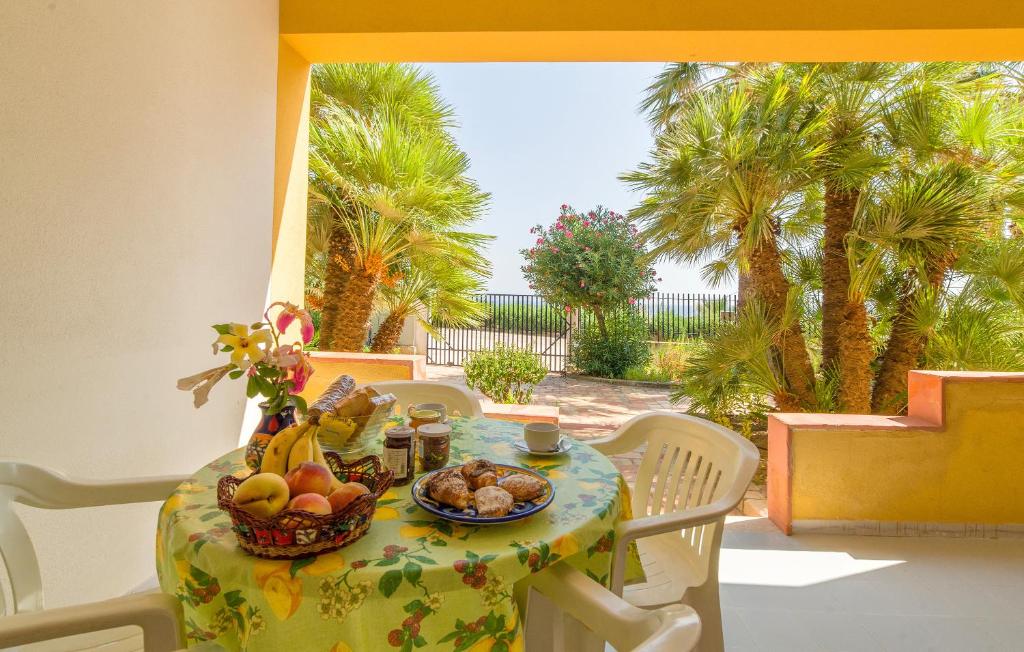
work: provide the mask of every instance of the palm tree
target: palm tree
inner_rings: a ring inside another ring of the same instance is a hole
[[[370,347],[371,352],[389,352],[397,346],[406,319],[414,315],[425,330],[435,337],[441,337],[433,328],[433,322],[456,327],[477,326],[487,314],[487,306],[473,299],[473,295],[483,291],[483,283],[479,277],[460,267],[454,267],[440,260],[435,265],[419,264],[401,277],[393,285],[383,288],[380,294],[380,312],[384,317]]]
[[[441,101],[431,77],[411,65],[366,65],[316,67],[313,78],[313,119],[311,123],[311,218],[327,223],[328,242],[323,283],[322,347],[337,350],[361,350],[378,288],[405,256],[415,256],[433,232],[432,246],[453,246],[453,260],[464,261],[479,273],[487,274],[487,267],[465,249],[481,244],[482,238],[458,230],[479,216],[488,198],[466,175],[468,160],[447,132],[452,110]],[[373,232],[359,232],[364,226]]]
[[[875,182],[865,209],[865,220],[858,237],[872,248],[862,262],[857,283],[863,288],[869,286],[883,264],[901,271],[889,335],[879,360],[872,395],[872,411],[888,413],[902,409],[908,371],[921,365],[943,298],[958,261],[986,239],[1001,238],[1006,225],[1007,211],[1018,197],[1021,172],[1019,141],[1022,127],[1019,97],[1005,94],[998,74],[972,64],[923,64],[912,67],[884,108],[882,120],[895,164]]]
[[[780,376],[774,396],[777,406],[789,410],[813,409],[817,404],[814,373],[798,314],[794,308],[799,298],[784,272],[784,242],[787,219],[799,210],[802,190],[812,183],[816,160],[823,153],[818,133],[826,126],[823,116],[806,110],[810,83],[806,76],[789,75],[784,69],[761,68],[749,71],[735,84],[717,85],[690,96],[674,121],[658,136],[652,158],[621,178],[646,195],[630,216],[642,223],[644,237],[653,245],[653,255],[688,262],[709,262],[704,271],[713,277],[736,267],[750,271],[751,295],[778,329],[773,345],[779,360],[777,369]]]

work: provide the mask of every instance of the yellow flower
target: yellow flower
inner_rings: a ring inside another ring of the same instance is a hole
[[[399,514],[396,509],[388,506],[380,506],[376,508],[373,520],[394,520],[398,518]]]
[[[314,562],[302,568],[300,572],[316,577],[339,571],[345,568],[345,563],[344,558],[340,552],[319,554]]]
[[[338,642],[331,648],[330,652],[352,652],[352,648],[348,644],[344,642]]]
[[[260,348],[260,345],[268,346],[273,336],[268,329],[259,329],[250,333],[247,325],[232,323],[229,327],[229,333],[220,335],[217,339],[215,345],[215,352],[217,344],[232,347],[231,353],[231,362],[240,369],[248,369],[251,365],[262,361],[266,354],[265,350]]]
[[[263,592],[264,597],[276,617],[280,620],[284,620],[292,616],[297,610],[302,600],[302,581],[298,577],[292,578],[290,572],[291,561],[258,560],[254,564],[254,573],[258,586]]]
[[[551,551],[558,554],[563,558],[571,556],[578,552],[580,548],[579,544],[575,536],[571,533],[567,533],[553,541],[551,545]]]

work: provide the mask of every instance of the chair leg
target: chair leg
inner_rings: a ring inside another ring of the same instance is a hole
[[[701,623],[701,637],[696,649],[699,652],[724,652],[724,641],[719,592],[719,584],[716,577],[708,579],[703,585],[687,589],[682,602],[689,605],[698,613]]]

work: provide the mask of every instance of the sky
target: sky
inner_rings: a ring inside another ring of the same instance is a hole
[[[530,293],[519,267],[524,263],[519,251],[533,242],[528,229],[537,223],[550,224],[557,218],[561,203],[584,211],[600,205],[625,214],[640,198],[616,177],[644,160],[654,142],[646,120],[636,111],[644,90],[662,67],[662,63],[510,63],[427,64],[422,66],[435,76],[445,100],[454,107],[459,125],[454,135],[472,162],[470,174],[492,196],[488,211],[473,230],[497,236],[489,250],[494,272],[487,289],[492,292]],[[654,266],[662,279],[658,291],[681,292],[734,291],[732,287],[712,288],[700,278],[699,268],[659,262]]]

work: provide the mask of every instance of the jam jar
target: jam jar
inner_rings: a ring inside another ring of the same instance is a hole
[[[445,467],[448,463],[450,454],[451,426],[441,423],[422,424],[417,431],[420,442],[420,461],[424,472],[433,471]]]
[[[421,425],[441,422],[442,418],[441,412],[437,410],[421,409],[411,409],[409,412],[410,421],[409,426],[417,431]]]
[[[394,473],[394,479],[393,484],[397,486],[408,484],[414,476],[414,453],[413,436],[415,431],[409,426],[396,426],[386,430],[383,454],[383,462],[385,467]]]

